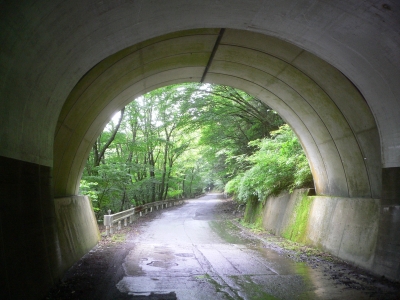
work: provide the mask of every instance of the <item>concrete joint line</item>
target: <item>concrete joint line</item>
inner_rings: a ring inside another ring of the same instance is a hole
[[[218,36],[212,51],[208,62],[203,74],[200,82],[203,83],[208,72],[209,68],[210,67],[216,52],[218,48],[222,38],[225,31],[225,28],[221,28],[221,29]]]

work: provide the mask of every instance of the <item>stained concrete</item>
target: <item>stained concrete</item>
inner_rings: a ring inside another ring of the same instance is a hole
[[[225,36],[205,81],[235,86],[255,95],[276,109],[297,133],[309,158],[318,194],[332,197],[382,199],[379,233],[379,245],[374,268],[383,275],[400,278],[398,242],[399,230],[397,208],[400,204],[397,181],[400,165],[400,86],[398,82],[400,75],[400,3],[394,0],[381,2],[372,0],[304,1],[213,1],[209,0],[133,1],[92,0],[16,1],[7,0],[0,3],[0,155],[2,161],[12,161],[12,170],[1,168],[2,183],[0,193],[5,212],[23,212],[30,204],[32,198],[41,212],[26,219],[32,234],[27,245],[38,258],[21,259],[11,267],[8,253],[18,253],[22,241],[15,241],[14,236],[26,233],[20,223],[9,235],[7,214],[2,215],[1,263],[9,287],[14,287],[17,278],[24,278],[25,286],[38,285],[37,290],[28,289],[32,298],[40,298],[47,286],[59,277],[61,269],[53,270],[54,259],[58,257],[57,232],[53,198],[77,195],[78,183],[89,150],[102,127],[113,114],[134,97],[158,87],[178,82],[199,81],[203,75],[211,50],[221,28],[227,28]],[[37,277],[33,270],[39,262],[43,269]],[[7,180],[11,171],[14,182]],[[91,98],[90,94],[105,97]],[[18,191],[16,197],[10,190]]]
[[[97,223],[90,200],[87,196],[70,196],[72,197],[57,198],[54,200],[57,223],[59,246],[60,244],[57,269],[64,271],[68,269],[71,265],[96,245],[99,240],[100,235]]]
[[[379,273],[385,274],[386,276],[400,280],[400,259],[399,255],[400,251],[400,184],[400,168],[385,168],[383,171],[383,192],[380,209],[380,214],[378,240],[374,264],[374,269]]]
[[[308,201],[312,201],[308,215],[308,219],[305,234],[305,243],[317,247],[334,255],[354,265],[359,266],[374,273],[378,273],[374,266],[380,219],[380,200],[376,199],[356,198],[325,197],[321,196],[308,196]],[[296,206],[308,192],[308,190],[297,190],[292,194],[284,194],[277,197],[272,197],[267,200],[263,212],[263,224],[264,228],[277,235],[283,235],[290,227],[296,217]],[[396,279],[396,276],[391,276],[392,279]]]

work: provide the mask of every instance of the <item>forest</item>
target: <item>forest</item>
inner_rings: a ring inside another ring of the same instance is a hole
[[[204,192],[213,191],[225,192],[241,203],[256,199],[263,201],[269,196],[303,187],[313,187],[313,180],[307,159],[301,145],[293,131],[276,112],[259,99],[244,92],[228,86],[192,83],[188,83],[159,88],[135,99],[112,118],[94,144],[87,161],[80,184],[80,193],[89,196],[98,220],[109,208],[114,212],[122,211],[130,207],[161,200],[177,198],[192,198]]]

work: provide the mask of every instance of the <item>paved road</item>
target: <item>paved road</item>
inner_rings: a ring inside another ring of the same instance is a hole
[[[116,284],[119,291],[139,298],[153,295],[152,299],[178,299],[182,300],[197,299],[322,299],[372,299],[364,292],[337,286],[320,271],[313,269],[302,263],[297,263],[278,253],[262,247],[251,240],[231,234],[232,230],[226,227],[229,222],[215,220],[214,208],[221,202],[214,193],[196,200],[192,200],[177,209],[167,211],[144,227],[142,234],[134,240],[136,246],[128,253],[123,265],[125,276]]]

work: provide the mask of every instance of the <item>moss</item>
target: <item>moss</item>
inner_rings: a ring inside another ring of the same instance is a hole
[[[247,223],[253,224],[257,225],[262,226],[263,208],[262,202],[258,201],[258,198],[254,196],[247,201],[246,205],[246,209],[244,215],[244,221]]]
[[[209,222],[210,227],[224,240],[229,243],[234,244],[247,244],[251,242],[251,240],[247,239],[242,236],[241,236],[239,228],[235,225],[233,224],[231,220],[214,220]]]
[[[305,195],[296,203],[293,214],[293,219],[285,230],[282,235],[285,238],[296,242],[305,243],[306,241],[306,235],[310,209],[313,199]]]
[[[266,232],[264,228],[263,229],[262,224],[250,223],[248,223],[244,221],[240,222],[242,226],[248,229],[252,232],[256,234],[258,234]]]
[[[263,216],[264,206],[262,202],[257,200],[259,199],[258,198],[254,196],[254,197],[248,200],[247,202],[243,220],[242,219],[240,223],[245,227],[249,229],[255,233],[260,233],[265,231],[265,230],[263,226]]]
[[[220,294],[223,298],[224,299],[232,300],[235,299],[231,297],[226,291],[226,286],[222,285],[219,283],[211,276],[207,273],[203,275],[198,275],[194,277],[198,280],[205,281],[211,284],[214,288],[216,292]],[[214,278],[219,278],[218,276]]]
[[[111,239],[112,241],[113,242],[118,243],[122,243],[126,241],[126,234],[122,233],[120,234],[114,234]]]
[[[303,195],[300,199],[296,201],[291,221],[282,234],[283,237],[294,242],[305,243],[306,241],[307,228],[310,209],[314,198]],[[253,197],[247,201],[244,217],[242,224],[247,227],[254,229],[263,229],[263,216],[264,206],[262,201],[258,201],[257,197]]]
[[[230,276],[230,278],[234,281],[237,286],[239,286],[241,291],[245,293],[246,297],[247,295],[249,299],[259,300],[257,299],[264,300],[272,300],[279,299],[272,295],[267,293],[263,290],[265,287],[257,283],[253,282],[253,280],[252,276],[248,275],[243,275],[245,276]]]

